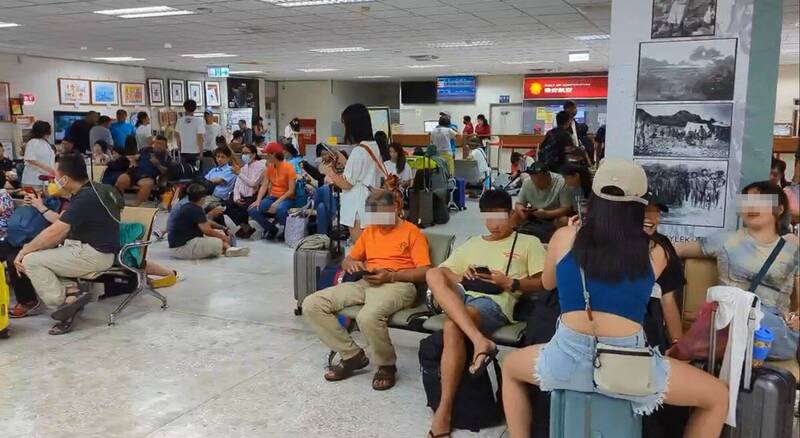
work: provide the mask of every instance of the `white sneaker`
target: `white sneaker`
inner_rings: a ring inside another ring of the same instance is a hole
[[[185,280],[186,280],[186,278],[185,274],[176,270],[173,270],[177,282],[181,282]]]
[[[250,252],[250,248],[246,247],[231,247],[224,253],[225,257],[241,257],[249,255]]]

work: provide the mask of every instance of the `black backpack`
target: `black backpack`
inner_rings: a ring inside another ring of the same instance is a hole
[[[558,169],[565,159],[565,151],[558,145],[557,136],[557,131],[554,129],[547,132],[544,139],[540,145],[538,150],[537,161],[545,163],[551,170]]]
[[[469,373],[468,366],[465,367],[454,401],[451,425],[455,428],[477,432],[482,429],[497,426],[503,422],[503,412],[501,395],[502,377],[498,363],[494,360],[493,365],[498,384],[498,388],[496,394],[493,388],[488,371],[476,377]],[[441,387],[440,364],[443,347],[443,331],[438,331],[420,341],[419,355],[423,384],[427,399],[427,405],[435,411],[439,404],[441,397]],[[466,357],[471,358],[473,353],[471,343],[466,342],[467,350]]]

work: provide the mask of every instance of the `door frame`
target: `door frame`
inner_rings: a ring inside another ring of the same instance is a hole
[[[494,121],[493,123],[492,116],[494,107],[513,107],[517,106],[521,108],[520,117],[520,131],[518,134],[522,132],[523,123],[524,119],[524,103],[522,102],[510,103],[489,103],[489,122],[490,126],[494,126]]]

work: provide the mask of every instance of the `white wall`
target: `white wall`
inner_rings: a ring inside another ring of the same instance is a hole
[[[792,122],[793,104],[794,99],[800,98],[800,63],[793,65],[783,65],[779,66],[778,79],[776,94],[777,97],[776,102],[775,123],[786,122]]]
[[[438,120],[440,111],[446,110],[450,112],[452,121],[461,127],[463,116],[470,115],[474,123],[478,114],[484,114],[488,119],[490,115],[490,104],[499,103],[499,95],[510,95],[510,103],[521,103],[523,95],[523,85],[524,77],[520,75],[501,75],[497,76],[478,76],[477,85],[476,101],[472,103],[418,104],[408,105],[400,104],[400,113],[401,133],[408,134],[424,134],[424,120]]]

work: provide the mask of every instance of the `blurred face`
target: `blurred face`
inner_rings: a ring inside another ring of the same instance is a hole
[[[219,153],[215,155],[215,158],[219,166],[223,166],[229,163],[230,159],[225,154]]]
[[[644,230],[647,234],[652,236],[657,230],[660,223],[660,217],[661,213],[659,208],[654,205],[648,205],[645,210],[644,226]]]
[[[398,213],[396,207],[393,205],[380,205],[376,203],[368,203],[366,210],[365,225],[374,225],[379,227],[383,231],[389,231],[394,228],[399,221]]]
[[[156,139],[153,144],[155,150],[159,152],[163,152],[167,150],[167,145],[165,141],[164,140]]]
[[[549,173],[541,173],[539,174],[535,174],[531,177],[534,184],[537,188],[542,189],[546,189],[550,187],[551,183],[551,178]]]
[[[96,113],[91,113],[87,115],[87,121],[92,124],[96,124],[99,117],[100,116]]]
[[[253,161],[253,155],[249,148],[244,148],[242,152],[242,160],[244,163],[248,163]]]
[[[399,157],[398,153],[394,148],[390,148],[389,151],[390,159],[391,161],[396,163]]]
[[[783,213],[783,209],[779,204],[777,195],[761,195],[757,188],[749,190],[745,195],[740,196],[738,200],[738,210],[744,224],[749,228],[756,230],[770,229],[775,230],[778,222],[778,217]]]
[[[573,118],[577,115],[577,107],[575,106],[569,106],[565,111]]]
[[[204,118],[206,124],[212,124],[213,122],[213,116],[209,115],[205,115]]]
[[[772,183],[779,186],[782,180],[783,176],[779,169],[777,167],[773,168],[772,168],[770,173],[769,180]]]
[[[127,113],[123,111],[124,112],[117,113],[117,119],[119,122],[123,122],[127,120]]]
[[[495,210],[481,211],[481,216],[487,229],[487,230],[494,239],[502,239],[513,233],[513,224],[511,220],[511,212],[506,210],[498,209],[500,210]]]
[[[577,173],[573,175],[564,175],[564,179],[567,186],[571,188],[579,188],[580,186],[580,177]]]
[[[246,122],[242,121],[241,120],[238,124],[239,128],[242,130],[246,129],[247,125]]]

